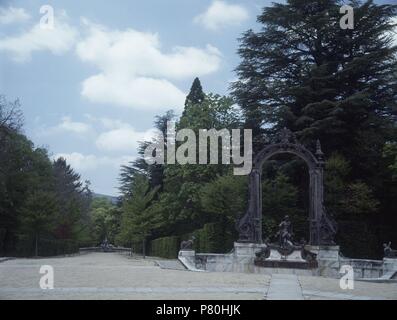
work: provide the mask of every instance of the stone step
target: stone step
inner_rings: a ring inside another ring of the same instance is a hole
[[[264,299],[271,300],[304,300],[301,286],[296,275],[286,274],[273,274],[271,279],[269,288],[267,293]]]

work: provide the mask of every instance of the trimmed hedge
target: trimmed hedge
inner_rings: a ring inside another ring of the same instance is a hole
[[[38,256],[44,257],[51,256],[74,254],[79,252],[79,242],[72,240],[57,240],[39,239],[38,244]],[[35,256],[35,239],[29,238],[21,238],[18,242],[16,248],[16,256],[26,257]]]
[[[194,248],[196,252],[207,253],[225,253],[230,251],[233,246],[234,241],[233,236],[226,231],[222,224],[218,223],[209,223],[204,225],[202,229],[197,230],[192,233],[196,238],[194,244]]]
[[[176,258],[178,255],[179,248],[180,244],[180,240],[179,237],[175,236],[168,236],[170,237],[165,237],[156,239],[151,241],[150,248],[150,254],[153,256],[161,257],[166,258]]]
[[[181,240],[189,240],[193,234],[195,237],[193,248],[196,252],[205,253],[225,253],[230,251],[233,247],[235,236],[236,235],[224,228],[223,224],[217,223],[209,223],[202,226],[204,227],[187,234],[180,237],[176,236],[171,236],[159,238],[151,241],[150,244],[150,255],[165,258],[177,258],[180,247]]]
[[[342,254],[350,258],[365,258],[370,259],[379,256],[379,252],[383,246],[379,243],[378,243],[373,231],[365,222],[351,221],[342,220],[338,222],[338,231],[336,241],[340,246]]]
[[[6,234],[6,229],[4,228],[0,228],[0,255],[2,255],[4,248],[4,242]]]

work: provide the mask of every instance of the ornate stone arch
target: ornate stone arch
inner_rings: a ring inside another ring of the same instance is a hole
[[[262,243],[262,192],[261,175],[263,163],[271,157],[277,154],[288,153],[293,154],[304,160],[308,167],[310,179],[309,194],[309,203],[310,239],[309,243],[312,245],[333,245],[336,232],[336,224],[334,220],[327,215],[323,203],[323,192],[324,194],[323,181],[324,158],[321,149],[320,141],[317,141],[316,151],[315,155],[304,146],[298,142],[293,134],[288,129],[283,129],[274,142],[263,149],[256,155],[253,161],[253,167],[249,177],[249,199],[248,208],[244,216],[239,219],[236,226],[239,233],[239,242]]]

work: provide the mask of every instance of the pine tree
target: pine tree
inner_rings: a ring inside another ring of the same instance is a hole
[[[186,98],[185,105],[185,107],[188,103],[195,104],[199,104],[203,102],[205,98],[205,94],[204,94],[200,80],[196,77],[194,80],[189,93]]]
[[[370,1],[361,4],[356,1],[349,4],[354,7],[355,23],[353,30],[344,30],[339,27],[341,1],[333,0],[290,0],[285,4],[276,4],[272,7],[266,7],[258,18],[263,30],[256,32],[249,30],[243,35],[239,51],[242,61],[237,69],[239,80],[232,85],[233,94],[243,109],[246,120],[246,127],[253,129],[257,149],[261,147],[263,133],[271,134],[285,126],[297,133],[301,140],[309,143],[320,137],[326,152],[338,150],[353,156],[369,157],[368,150],[358,150],[359,141],[370,140],[376,152],[383,146],[384,138],[390,132],[392,109],[396,104],[395,96],[396,82],[393,72],[396,68],[396,47],[392,46],[392,26],[391,19],[396,11],[396,6],[388,5],[377,5]]]
[[[88,209],[86,205],[86,198],[84,192],[84,187],[79,174],[68,164],[64,158],[58,158],[53,164],[53,168],[55,184],[55,189],[59,212],[58,224],[56,232],[57,237],[64,239],[72,239],[76,234],[76,227],[84,215],[84,210]]]

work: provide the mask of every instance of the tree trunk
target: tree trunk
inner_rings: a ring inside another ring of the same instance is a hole
[[[143,249],[142,251],[143,257],[144,260],[146,256],[146,238],[144,238],[143,241]]]
[[[35,257],[38,257],[38,233],[36,233],[35,242]]]

